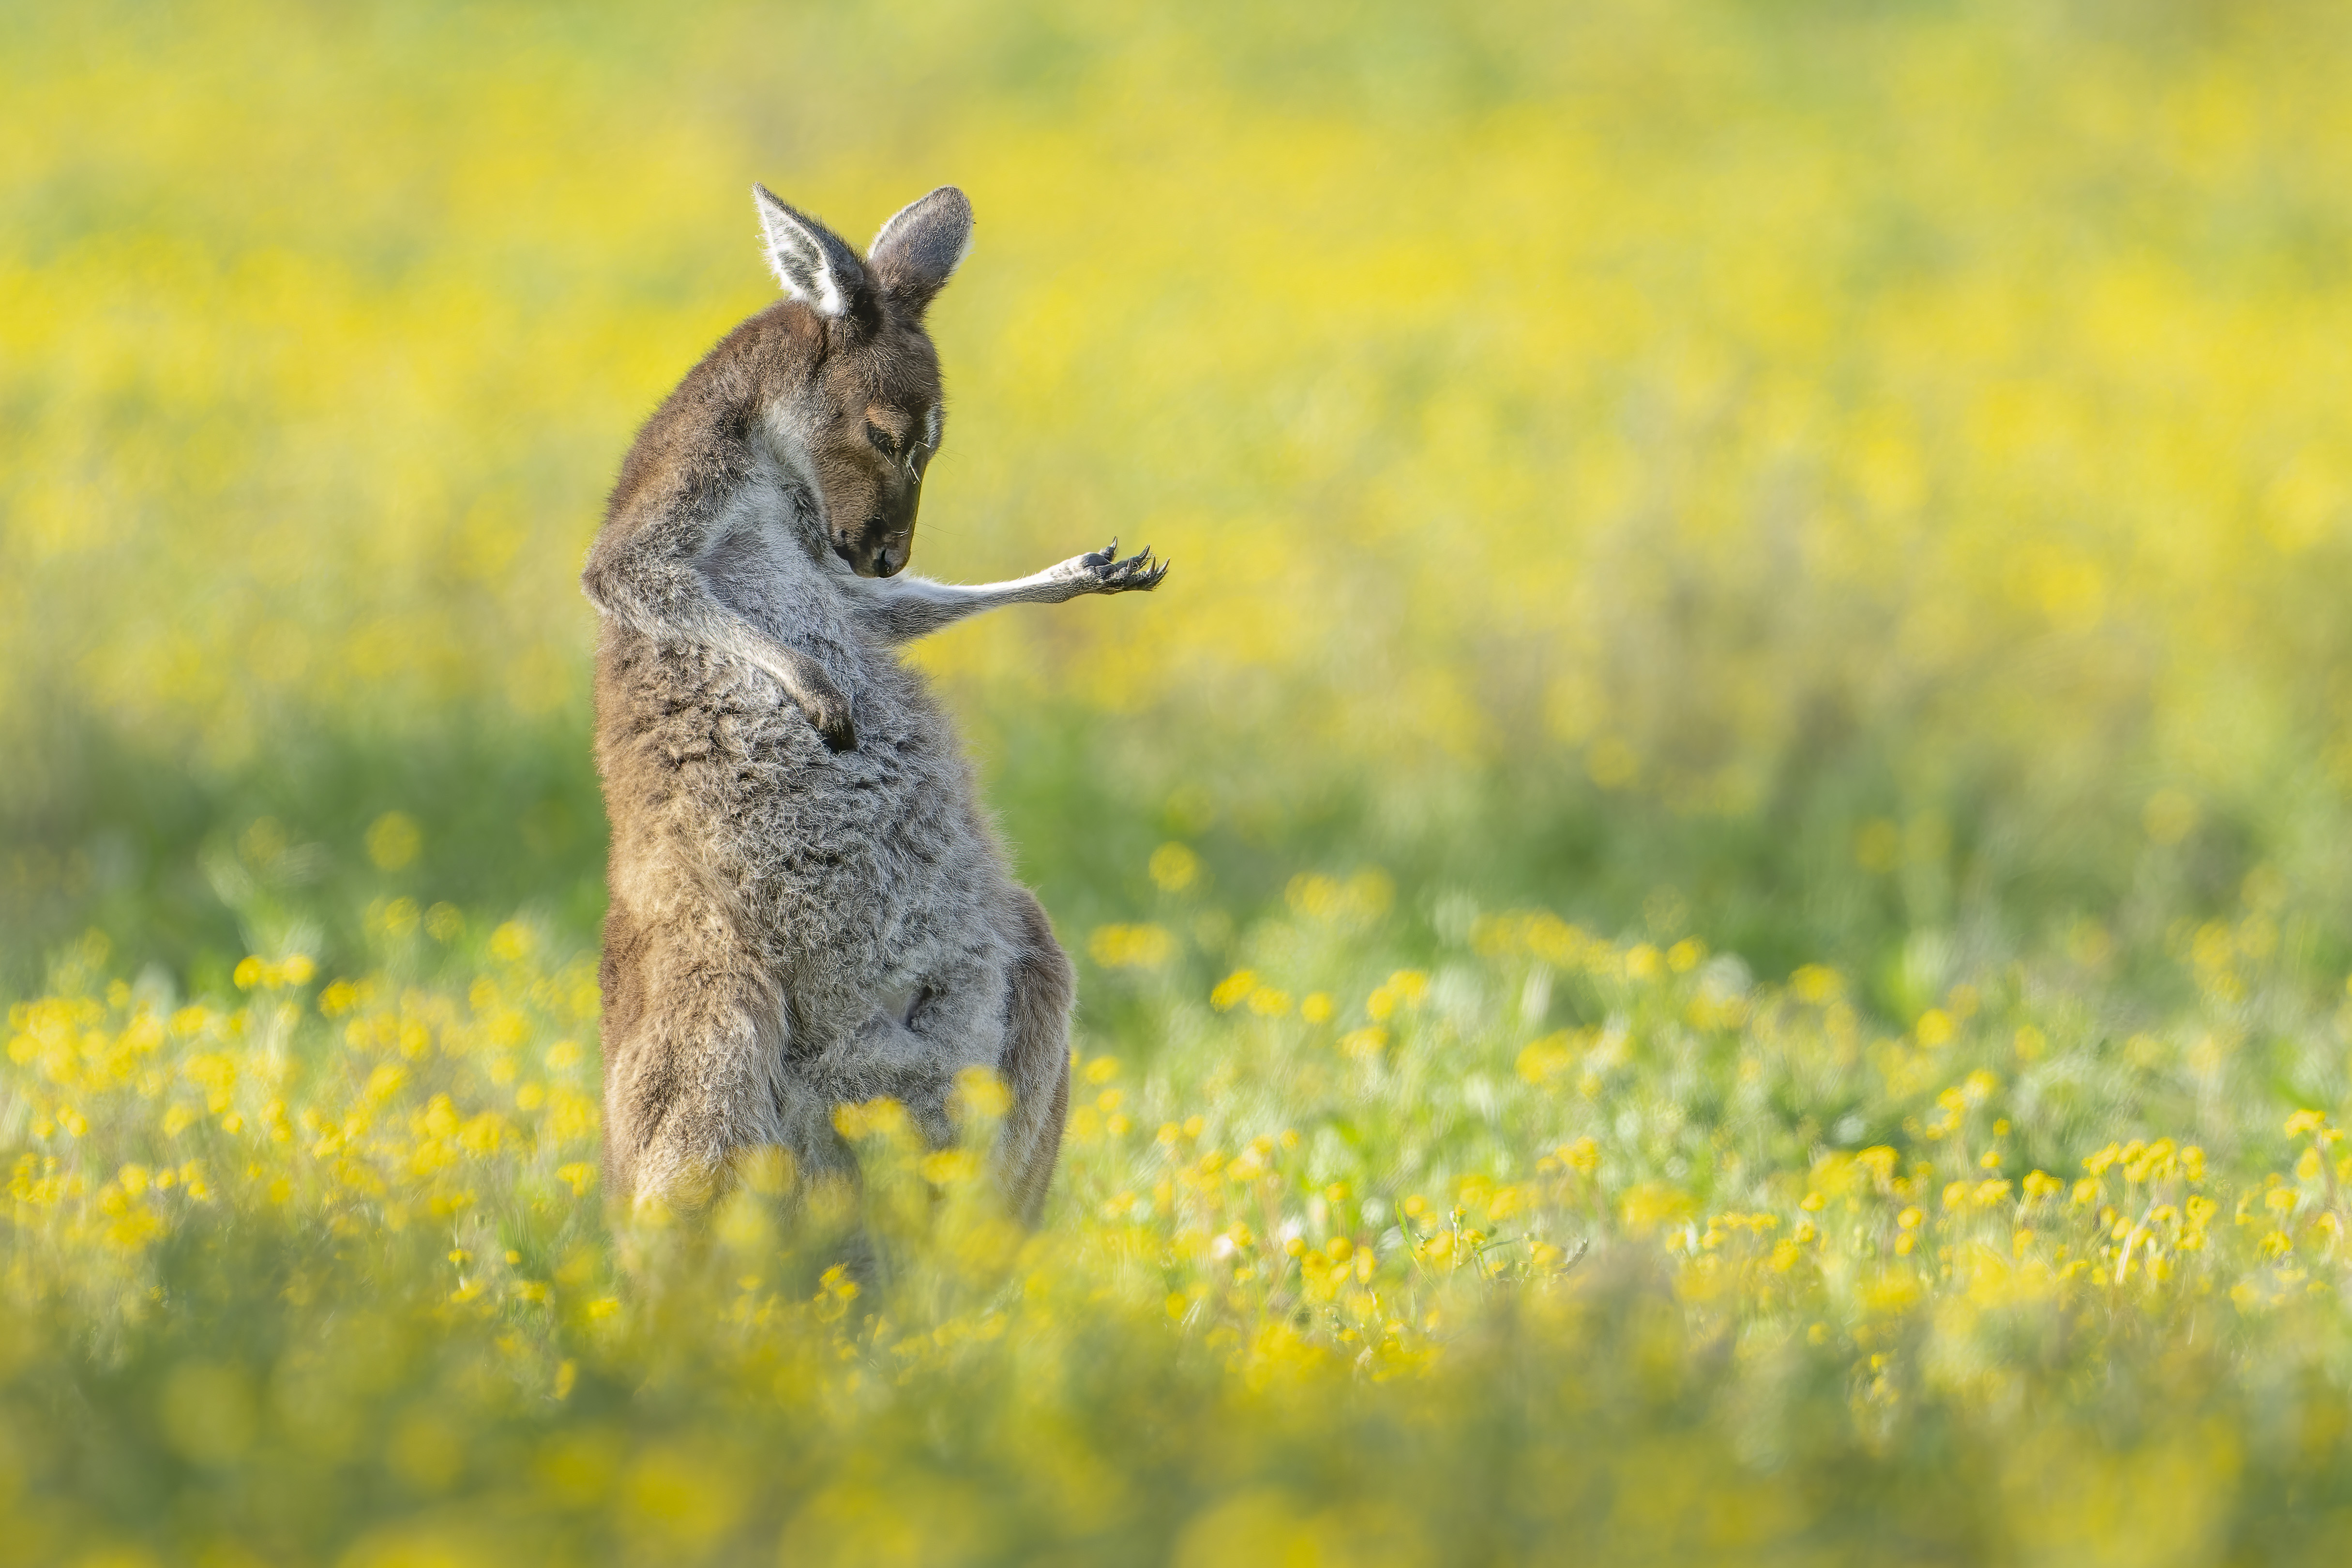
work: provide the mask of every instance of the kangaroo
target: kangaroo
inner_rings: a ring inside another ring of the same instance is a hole
[[[803,1173],[854,1173],[854,1157],[832,1128],[835,1105],[896,1098],[934,1145],[950,1139],[950,1095],[963,1068],[994,1069],[1012,1095],[993,1159],[1011,1211],[1034,1225],[1051,1182],[1066,1114],[1074,972],[1035,897],[1011,878],[950,721],[898,651],[914,638],[995,606],[1156,588],[1168,568],[1147,549],[1121,559],[1116,543],[1014,581],[970,587],[908,576],[920,492],[945,431],[941,381],[924,314],[967,252],[973,216],[959,189],[940,187],[892,216],[862,258],[829,228],[755,185],[763,247],[785,296],[724,336],[648,419],[627,454],[582,578],[601,621],[595,682],[595,751],[612,830],[602,966],[605,1173],[607,1199],[693,1209],[726,1189],[743,1152],[782,1146]]]

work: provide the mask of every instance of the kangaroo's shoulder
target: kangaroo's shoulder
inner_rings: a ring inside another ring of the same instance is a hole
[[[740,322],[703,356],[641,427],[625,459],[606,507],[605,526],[683,505],[699,510],[721,504],[753,474],[762,451],[761,426],[782,395],[807,381],[813,364],[824,355],[824,330],[807,309],[781,300]]]

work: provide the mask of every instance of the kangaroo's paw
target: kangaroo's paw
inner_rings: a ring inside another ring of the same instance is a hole
[[[1082,555],[1064,563],[1057,571],[1072,580],[1079,592],[1109,594],[1129,591],[1149,591],[1156,587],[1168,571],[1167,562],[1155,562],[1150,546],[1124,559],[1118,558],[1118,542],[1115,538],[1104,550]]]
[[[808,704],[804,709],[807,718],[817,730],[829,750],[837,752],[855,750],[857,742],[854,722],[846,699],[835,691]]]
[[[786,689],[784,699],[799,708],[830,750],[836,752],[856,749],[856,738],[849,699],[830,679],[813,668],[796,672],[793,686]]]

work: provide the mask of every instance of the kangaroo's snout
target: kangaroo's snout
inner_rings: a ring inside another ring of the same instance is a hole
[[[872,515],[855,531],[835,530],[833,551],[858,575],[867,577],[890,577],[905,568],[910,559],[915,519],[912,497],[897,516]]]
[[[833,542],[835,552],[860,576],[890,577],[905,568],[910,558],[925,475],[933,448],[929,443],[910,440],[901,443],[869,423],[867,443],[880,450],[886,443],[898,450],[885,452],[886,467],[866,455],[861,465],[870,473],[879,468],[865,502],[863,521],[854,531],[836,527]]]

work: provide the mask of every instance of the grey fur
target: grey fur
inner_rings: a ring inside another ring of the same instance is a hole
[[[691,1207],[723,1189],[743,1152],[782,1145],[804,1173],[848,1169],[852,1157],[831,1128],[833,1106],[885,1096],[901,1100],[934,1142],[950,1136],[950,1096],[960,1069],[995,1068],[1013,1096],[997,1146],[998,1177],[1014,1211],[1034,1221],[1051,1181],[1068,1094],[1067,1031],[1075,979],[1040,905],[1010,877],[950,721],[896,648],[981,609],[1157,586],[1165,565],[1095,552],[1014,582],[967,588],[895,575],[909,553],[923,467],[942,433],[939,371],[919,312],[961,253],[971,210],[951,188],[923,199],[887,225],[869,266],[815,222],[758,193],[773,259],[781,214],[793,267],[823,270],[722,339],[648,421],[629,454],[582,580],[603,618],[596,677],[597,753],[612,828],[603,986],[607,1197]]]

